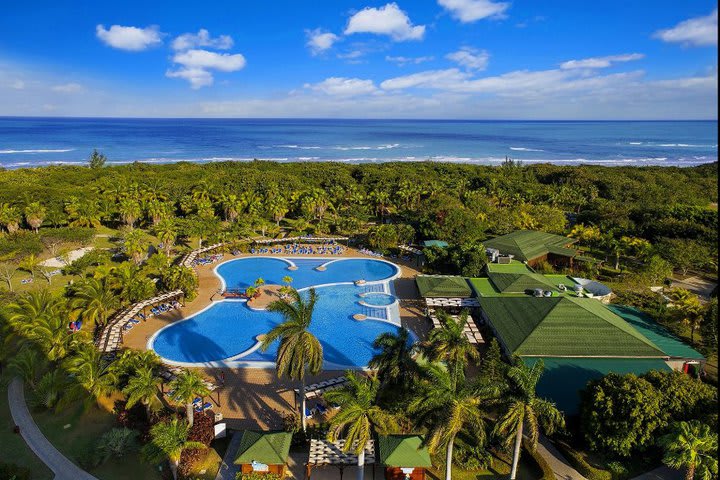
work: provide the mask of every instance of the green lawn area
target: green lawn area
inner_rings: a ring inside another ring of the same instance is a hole
[[[507,479],[511,469],[511,458],[503,458],[497,455],[493,454],[493,465],[490,469],[474,470],[463,470],[454,466],[452,470],[452,476],[453,480],[490,480],[492,479],[503,480]],[[523,451],[521,455],[518,469],[517,478],[522,479],[528,479],[539,478],[541,474],[534,462],[531,458],[529,453]],[[444,479],[445,475],[444,467],[440,468],[432,468],[428,470],[430,478],[439,479]],[[444,459],[437,463],[444,461]]]
[[[60,412],[48,411],[33,411],[33,417],[42,431],[55,447],[75,463],[80,464],[79,460],[94,448],[99,438],[102,434],[115,426],[115,417],[109,412],[95,406],[84,412],[81,405]],[[131,478],[140,479],[148,479],[161,478],[156,467],[142,461],[138,453],[132,453],[121,459],[111,459],[104,464],[88,471],[102,480],[119,480]]]
[[[6,462],[10,462],[30,470],[33,480],[49,480],[53,478],[52,472],[35,455],[25,443],[21,436],[13,432],[14,423],[10,414],[7,398],[7,386],[11,378],[6,371],[0,378],[0,444],[2,447],[2,460]]]

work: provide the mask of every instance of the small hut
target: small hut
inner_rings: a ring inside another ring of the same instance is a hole
[[[419,435],[387,435],[378,437],[378,443],[379,457],[381,464],[385,466],[385,480],[425,480],[426,476],[426,469],[432,466],[430,456],[428,451],[423,445],[423,437]]]
[[[243,432],[237,457],[234,463],[240,465],[242,474],[254,473],[272,473],[281,477],[285,475],[286,467],[292,436],[290,432],[267,432],[247,430]]]

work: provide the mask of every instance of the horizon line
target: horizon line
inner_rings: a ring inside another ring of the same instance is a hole
[[[457,122],[718,122],[718,118],[712,119],[526,119],[518,118],[510,119],[450,118],[388,118],[366,117],[230,117],[170,116],[68,116],[60,115],[56,116],[36,115],[0,115],[0,119],[59,119],[100,120],[227,120],[265,120],[269,121],[276,120],[303,120],[310,121],[314,120],[347,121],[407,121],[430,122],[434,121]]]

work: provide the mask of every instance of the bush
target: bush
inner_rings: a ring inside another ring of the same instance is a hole
[[[241,473],[237,473],[236,480],[281,480],[281,477],[279,475],[271,473],[261,473],[254,472],[245,474]]]
[[[613,474],[610,472],[596,467],[587,462],[582,453],[576,451],[563,442],[556,442],[555,444],[571,465],[575,469],[588,480],[613,480]]]
[[[137,449],[138,445],[136,440],[139,435],[138,431],[132,430],[125,428],[113,428],[102,435],[98,441],[96,449],[99,461],[104,462],[111,458],[120,458],[129,453]]]
[[[542,472],[542,476],[538,480],[556,480],[555,474],[552,468],[545,459],[537,450],[530,449],[526,441],[524,446],[525,450],[535,462],[538,468]]]
[[[211,410],[204,412],[194,412],[193,424],[189,431],[188,438],[189,441],[199,442],[209,447],[214,437],[214,414]],[[178,472],[181,477],[187,477],[190,473],[195,464],[203,459],[207,453],[207,449],[185,449],[182,453]]]

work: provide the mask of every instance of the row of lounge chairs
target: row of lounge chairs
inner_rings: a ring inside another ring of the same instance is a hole
[[[197,258],[191,262],[192,266],[207,265],[220,261],[224,258],[224,254],[215,254],[205,257]]]
[[[310,255],[314,254],[325,255],[342,255],[346,249],[344,246],[335,244],[330,244],[318,246],[293,244],[284,246],[252,248],[250,251],[251,254],[273,254],[296,255]]]
[[[463,332],[468,340],[470,344],[481,344],[485,342],[479,330],[474,322],[472,318],[469,318],[464,327]],[[436,315],[432,309],[428,311],[428,315],[433,325],[433,328],[442,328],[442,323]],[[455,315],[451,315],[451,319],[452,318],[456,320],[459,318]]]
[[[305,399],[319,398],[324,392],[343,387],[347,383],[347,379],[344,375],[314,384],[308,385],[305,391]],[[300,393],[299,389],[295,389],[295,393],[298,397]]]
[[[224,245],[224,243],[219,243],[195,250],[186,254],[184,258],[181,260],[180,265],[185,266],[193,266],[196,258],[201,254],[215,249],[220,247]]]
[[[149,314],[147,316],[143,313],[139,312],[125,324],[122,331],[129,331],[136,325],[150,317],[160,315],[169,311],[177,308],[181,308],[182,305],[176,300],[171,300],[170,302],[161,304],[156,307],[152,307]]]
[[[358,250],[362,253],[366,255],[378,257],[383,257],[385,256],[381,253],[372,251],[372,250],[365,248],[361,248],[363,249]]]

